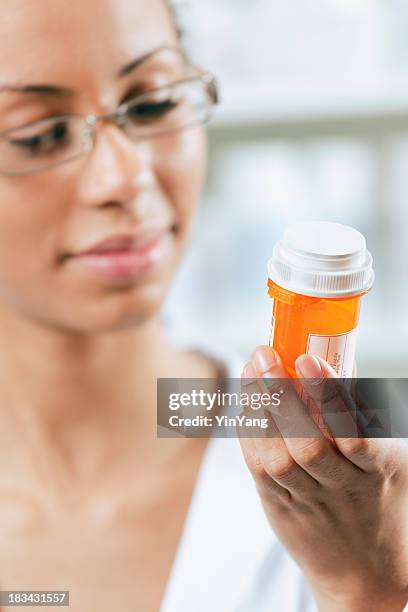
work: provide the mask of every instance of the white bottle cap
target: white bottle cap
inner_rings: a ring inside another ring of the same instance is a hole
[[[362,234],[349,226],[328,222],[308,222],[290,226],[285,232],[282,240],[278,242],[274,248],[272,257],[268,263],[269,278],[279,286],[302,295],[331,298],[353,296],[369,290],[374,282],[373,259],[366,247],[366,240]]]

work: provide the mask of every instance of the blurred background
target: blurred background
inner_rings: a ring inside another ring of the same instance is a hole
[[[187,47],[194,60],[215,73],[220,79],[222,104],[210,126],[210,162],[208,182],[195,223],[187,254],[162,315],[170,334],[178,343],[197,345],[249,355],[257,344],[268,344],[271,301],[267,294],[267,260],[287,224],[305,220],[326,220],[349,224],[361,230],[374,257],[376,280],[375,289],[364,299],[357,354],[360,376],[408,376],[408,142],[408,2],[402,0],[181,0],[176,3]]]

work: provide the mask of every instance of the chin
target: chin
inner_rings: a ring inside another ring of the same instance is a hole
[[[49,300],[44,299],[39,303],[14,303],[12,310],[21,317],[44,329],[70,335],[93,335],[133,329],[143,325],[157,317],[166,298],[172,279],[167,279],[137,287],[131,287],[125,290],[90,296],[80,296],[71,292],[63,294],[55,292]]]
[[[167,288],[162,285],[154,285],[147,287],[140,288],[136,291],[129,291],[106,296],[98,301],[86,306],[77,306],[71,305],[70,315],[62,318],[66,321],[64,327],[69,329],[76,333],[92,334],[107,333],[132,329],[145,324],[158,316],[167,294]]]

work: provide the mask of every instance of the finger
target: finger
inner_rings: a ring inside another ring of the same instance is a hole
[[[261,394],[261,390],[259,384],[259,379],[257,379],[257,374],[251,363],[247,363],[244,367],[241,377],[241,387],[240,404],[242,411],[240,416],[247,417],[250,424],[255,416],[265,420],[266,415],[260,405],[259,400]],[[277,435],[276,428],[274,432],[271,427],[269,420],[267,430],[258,426],[248,425],[246,420],[243,425],[238,424],[237,429],[237,433],[239,437],[248,437],[253,438],[260,437],[264,437],[268,435]]]
[[[359,433],[357,422],[357,407],[352,397],[349,380],[340,379],[334,369],[322,359],[318,357],[304,354],[298,357],[295,364],[296,371],[303,388],[317,416],[326,424],[333,437],[358,437]]]
[[[252,448],[264,471],[274,482],[289,491],[291,495],[306,494],[318,486],[317,482],[298,465],[291,456],[274,420],[270,414],[271,426],[266,436],[258,436],[254,439]],[[271,349],[267,348],[266,355],[256,358],[256,350],[253,355],[257,363],[257,370],[252,362],[246,365],[243,372],[249,379],[245,389],[254,389],[254,385],[261,387],[266,383],[270,391],[273,386],[275,380],[280,388],[280,378],[290,380],[274,351],[270,354]],[[265,379],[260,376],[259,370],[264,370],[268,365],[278,378],[274,378],[270,371],[270,377]],[[296,401],[299,401],[295,393]]]
[[[346,385],[334,379],[338,376],[323,359],[303,356],[296,361],[296,368],[299,374],[307,375],[308,379],[304,379],[308,391],[321,407],[330,407],[327,412],[322,408],[325,419],[334,435],[337,448],[342,455],[348,460],[349,464],[361,470],[386,476],[392,474],[396,464],[397,449],[401,447],[398,440],[374,439],[358,437],[357,416],[357,407]],[[324,450],[307,444],[302,453],[311,454],[306,460],[321,462]],[[341,470],[333,463],[333,476],[340,482],[348,475],[351,479],[352,475],[339,461],[337,465],[342,465]],[[312,373],[316,378],[318,385],[311,384]],[[315,371],[311,370],[315,365],[319,364]],[[342,434],[341,430],[345,432],[345,438]],[[322,383],[322,377],[326,384]]]
[[[296,393],[292,393],[289,402],[285,395],[284,405],[282,409],[293,419],[302,422],[302,435],[295,436],[286,434],[282,431],[279,419],[274,415],[275,420],[284,438],[284,442],[290,457],[281,455],[282,465],[279,465],[279,452],[276,446],[266,439],[263,444],[264,449],[258,448],[259,452],[265,462],[269,446],[270,457],[268,471],[276,479],[275,471],[282,471],[286,484],[289,476],[293,487],[297,485],[304,489],[305,479],[300,477],[300,472],[294,469],[293,461],[300,467],[302,471],[319,483],[327,486],[336,487],[356,476],[357,471],[335,447],[331,442],[324,437],[318,427],[309,416],[304,402]],[[270,349],[266,352],[263,347],[259,347],[253,357],[254,369],[261,370],[263,377],[267,374],[273,377],[286,375],[277,352],[270,356]],[[284,483],[280,478],[279,482]]]
[[[397,465],[404,464],[408,467],[408,448],[402,439],[345,438],[337,438],[336,443],[340,451],[347,459],[361,470],[368,473],[379,473],[388,476],[393,476]]]
[[[325,437],[321,438],[286,438],[285,443],[292,457],[301,468],[323,486],[333,490],[341,488],[346,483],[353,482],[362,472],[354,465],[332,444]]]
[[[243,410],[241,414],[251,419],[254,415],[259,416],[260,404],[260,398],[262,395],[263,400],[269,399],[269,401],[262,401],[262,412],[263,416],[262,420],[267,420],[267,427],[262,429],[258,427],[239,427],[239,436],[244,438],[247,434],[250,437],[281,437],[281,433],[274,419],[274,407],[280,403],[280,396],[284,393],[281,380],[272,378],[262,378],[251,362],[249,362],[244,367],[241,378],[241,407]],[[288,377],[288,387],[292,386]],[[284,422],[284,416],[280,420]]]
[[[268,372],[265,376],[262,376],[259,366],[255,366],[253,360],[245,366],[243,373],[242,383],[254,393],[258,393],[261,392],[272,396],[274,393],[281,394],[283,393],[283,389],[291,387],[290,379],[286,372],[283,368],[279,368],[275,373],[275,376]],[[268,351],[272,351],[272,355],[276,354],[270,347],[266,347]]]
[[[240,438],[240,444],[246,464],[255,482],[258,491],[261,497],[269,502],[285,506],[290,501],[291,496],[288,490],[280,485],[269,476],[265,469],[255,445],[255,440],[249,439],[244,439]]]
[[[280,397],[280,402],[276,405],[271,405],[268,409],[280,432],[283,437],[299,436],[306,437],[320,437],[322,434],[317,426],[308,415],[303,402],[296,390],[294,381],[290,378],[285,369],[277,352],[269,346],[258,346],[252,355],[251,363],[257,374],[257,380],[262,381],[267,387],[270,393],[277,390]]]
[[[263,467],[268,476],[281,486],[289,491],[293,497],[299,495],[306,496],[311,495],[319,487],[318,482],[297,463],[290,453],[287,445],[283,439],[279,437],[273,438],[258,438],[254,440],[256,451]]]

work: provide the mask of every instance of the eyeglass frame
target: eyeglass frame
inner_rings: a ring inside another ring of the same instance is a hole
[[[173,81],[169,84],[148,90],[119,105],[115,111],[101,115],[91,114],[69,113],[54,116],[2,131],[0,131],[0,139],[8,134],[43,121],[69,119],[82,119],[88,128],[83,133],[83,150],[72,157],[39,168],[24,172],[7,172],[0,170],[0,176],[11,177],[19,177],[39,174],[55,168],[85,156],[93,150],[95,143],[95,128],[98,122],[112,121],[117,127],[124,129],[123,119],[126,119],[129,108],[138,101],[154,93],[186,83],[199,80],[208,88],[212,101],[209,109],[219,104],[219,89],[217,77],[212,73],[201,69],[194,65],[190,64],[190,68],[198,70],[196,75]],[[134,142],[157,138],[181,131],[199,125],[205,125],[210,119],[210,115],[202,121],[195,121],[178,128],[173,128],[154,134],[146,135],[136,139],[128,138]]]

